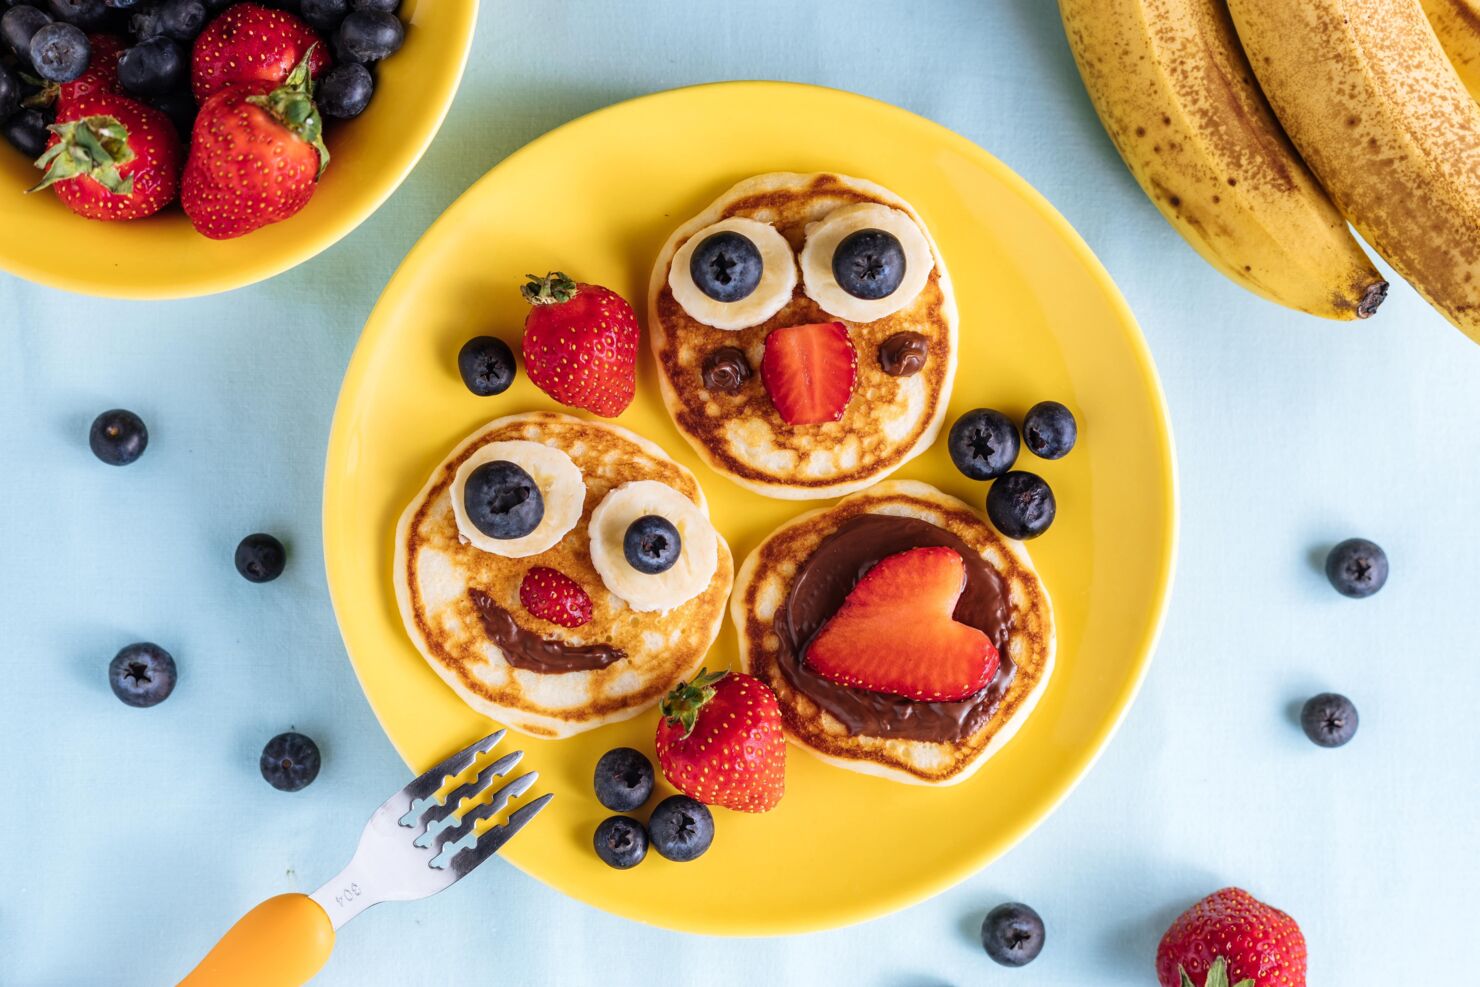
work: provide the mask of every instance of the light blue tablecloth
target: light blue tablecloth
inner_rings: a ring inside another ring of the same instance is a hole
[[[1473,929],[1480,862],[1471,837],[1480,802],[1475,719],[1480,631],[1480,351],[1400,284],[1377,319],[1362,325],[1330,325],[1257,301],[1214,274],[1163,222],[1124,169],[1093,115],[1071,63],[1052,0],[624,0],[485,0],[469,75],[434,148],[389,205],[334,249],[272,282],[214,298],[158,305],[89,301],[0,276],[0,772],[6,784],[0,888],[0,985],[156,985],[173,982],[244,908],[277,891],[315,888],[343,863],[367,811],[407,777],[358,690],[333,623],[321,568],[318,514],[323,453],[339,379],[374,297],[417,236],[475,177],[526,141],[585,112],[633,95],[708,80],[770,76],[848,88],[904,106],[964,133],[1015,167],[1071,219],[1120,282],[1157,356],[1177,430],[1183,503],[1180,573],[1160,651],[1137,705],[1093,772],[1055,815],[998,864],[938,898],[890,918],[822,935],[762,941],[713,940],[650,930],[565,899],[500,862],[428,902],[376,909],[345,929],[322,984],[567,984],[1146,985],[1161,930],[1194,897],[1231,882],[1292,911],[1309,935],[1314,985],[1439,983],[1458,975]],[[155,638],[180,658],[183,682],[167,705],[141,713],[110,695],[103,667],[123,641]],[[1047,918],[1049,945],[1034,966],[1013,973],[990,964],[975,941],[983,911],[1010,897],[1029,901]],[[1327,588],[1315,565],[1319,548],[1354,532],[1382,541],[1394,561],[1389,588],[1368,602],[1346,602]],[[318,738],[327,759],[319,781],[298,796],[275,793],[257,777],[256,758],[264,739],[293,725]],[[1309,746],[1292,720],[1295,703],[1324,687],[1349,692],[1361,707],[1362,730],[1351,747],[1332,753]],[[127,471],[100,467],[85,446],[91,416],[118,404],[141,412],[154,434],[149,454]],[[236,539],[258,528],[286,536],[293,562],[278,583],[250,586],[230,566]]]

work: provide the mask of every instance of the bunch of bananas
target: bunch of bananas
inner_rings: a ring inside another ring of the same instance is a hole
[[[1069,43],[1101,120],[1137,180],[1173,226],[1212,264],[1238,283],[1282,305],[1330,319],[1364,318],[1375,311],[1388,289],[1347,224],[1463,332],[1480,342],[1480,92],[1480,0],[1059,0]]]

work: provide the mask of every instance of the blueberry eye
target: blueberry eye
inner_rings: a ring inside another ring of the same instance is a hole
[[[835,280],[842,290],[853,297],[866,300],[878,300],[888,297],[898,289],[904,278],[906,267],[905,252],[898,238],[887,232],[877,229],[862,229],[850,234],[839,243],[834,253],[832,267]]]
[[[724,230],[706,237],[693,252],[690,263],[690,272],[694,283],[703,294],[719,302],[734,302],[745,298],[755,291],[761,280],[763,265],[761,254],[755,243],[742,234],[731,230]]]

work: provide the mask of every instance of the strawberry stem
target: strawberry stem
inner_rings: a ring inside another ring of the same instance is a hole
[[[527,303],[534,305],[554,304],[568,302],[575,296],[577,289],[576,283],[563,272],[551,272],[542,278],[531,274],[525,275],[530,281],[521,287],[521,294]]]
[[[111,193],[123,195],[132,194],[133,177],[123,178],[117,169],[133,160],[136,155],[128,143],[128,130],[117,118],[107,115],[98,115],[53,125],[49,128],[59,139],[35,161],[36,167],[44,170],[43,179],[27,191],[39,191],[58,182],[85,176],[91,177]]]
[[[311,46],[280,87],[265,93],[247,97],[247,102],[265,110],[300,139],[311,145],[318,151],[320,162],[318,176],[322,175],[330,160],[329,152],[322,138],[322,120],[313,98],[314,82],[311,71],[311,64],[317,44]]]
[[[1218,956],[1211,964],[1205,978],[1203,987],[1229,987],[1229,977],[1227,961],[1224,957]],[[1184,967],[1178,967],[1182,987],[1196,987]],[[1253,979],[1245,978],[1232,987],[1256,987]]]
[[[710,673],[702,667],[691,682],[679,684],[665,697],[660,706],[660,712],[670,725],[683,725],[685,739],[692,733],[700,711],[715,695],[714,686],[728,674],[728,670],[723,669]]]

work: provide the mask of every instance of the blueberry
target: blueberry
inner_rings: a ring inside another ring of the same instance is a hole
[[[37,31],[52,22],[52,18],[40,9],[25,4],[12,7],[0,17],[0,37],[14,54],[24,62],[30,62],[30,42]]]
[[[1033,961],[1041,952],[1045,939],[1045,928],[1042,919],[1034,909],[1022,903],[1004,903],[991,910],[983,921],[981,929],[981,942],[988,956],[1000,965],[1011,967],[1021,967]]]
[[[21,97],[20,84],[15,75],[4,65],[0,63],[0,121],[8,120],[18,109]]]
[[[480,336],[470,339],[460,348],[457,359],[458,371],[464,383],[473,394],[482,397],[499,395],[510,387],[516,375],[515,358],[509,346],[499,338],[488,336]],[[364,66],[351,63],[335,67],[329,74],[329,78],[342,69],[350,69],[368,73]],[[328,112],[321,97],[319,105]]]
[[[544,515],[543,496],[537,484],[525,470],[511,462],[499,460],[479,465],[467,478],[464,493],[464,506],[470,522],[482,533],[494,539],[515,539],[529,534],[537,528]]]
[[[1077,423],[1069,409],[1058,402],[1046,401],[1034,405],[1026,414],[1023,424],[1023,442],[1034,455],[1047,460],[1059,459],[1071,452],[1077,437]]]
[[[109,664],[109,683],[116,697],[127,705],[142,708],[154,706],[168,698],[177,683],[177,670],[175,661],[169,653],[153,643],[141,642],[128,645],[119,651]]]
[[[24,109],[12,116],[0,127],[7,141],[18,150],[29,158],[37,158],[45,151],[49,136],[45,117],[35,109]]]
[[[137,41],[145,41],[164,36],[160,15],[161,11],[160,5],[156,3],[149,3],[138,8],[129,18],[129,32]]]
[[[1018,432],[1013,422],[1005,415],[995,410],[980,408],[965,413],[953,424],[948,437],[948,451],[956,467],[969,478],[980,480],[994,479],[1009,470],[1017,459],[1020,446]]]
[[[885,298],[894,293],[902,282],[906,267],[906,258],[900,241],[890,233],[875,229],[862,229],[849,234],[835,248],[832,263],[833,275],[839,287],[849,295],[866,300],[875,300]]]
[[[297,732],[287,732],[275,736],[265,745],[260,758],[259,766],[263,778],[276,789],[287,792],[297,792],[312,783],[320,772],[321,760],[319,748],[311,738]]]
[[[89,444],[96,457],[108,465],[122,466],[131,464],[142,455],[148,445],[148,431],[142,420],[133,412],[122,409],[114,409],[100,414],[92,423],[89,434]]]
[[[330,34],[337,28],[349,11],[349,0],[303,0],[301,7],[302,18],[322,34]]]
[[[318,93],[315,98],[318,102],[320,112],[337,120],[346,120],[360,115],[370,103],[370,98],[375,95],[375,78],[366,67],[357,62],[345,62],[330,69],[319,83]],[[509,381],[514,379],[514,361],[511,353],[509,359]]]
[[[96,31],[106,26],[109,19],[109,8],[100,0],[49,0],[50,11],[55,18],[73,24],[86,31]]]
[[[616,869],[629,869],[637,865],[645,858],[649,843],[648,834],[640,822],[626,816],[616,815],[603,820],[595,830],[593,841],[596,853],[603,862]]]
[[[657,574],[667,571],[678,561],[682,548],[681,537],[676,527],[666,519],[655,515],[645,515],[631,522],[624,536],[624,551],[628,563],[639,572],[646,574]]]
[[[594,789],[599,802],[606,808],[619,812],[631,811],[645,804],[652,793],[654,785],[654,770],[648,758],[634,748],[622,747],[608,751],[598,760],[594,774]]]
[[[177,89],[149,99],[149,103],[170,118],[181,138],[188,141],[199,109],[189,89]]]
[[[1312,697],[1303,706],[1300,717],[1301,726],[1307,737],[1314,743],[1320,746],[1330,748],[1343,746],[1352,739],[1357,730],[1359,721],[1357,710],[1351,700],[1341,694],[1323,693]]]
[[[1051,488],[1042,478],[1030,472],[1014,470],[1005,474],[994,482],[986,498],[987,513],[992,522],[1003,535],[1018,540],[1034,538],[1044,533],[1052,523],[1056,514],[1056,502]]]
[[[61,83],[75,80],[86,70],[90,57],[90,43],[82,30],[73,24],[55,21],[42,27],[32,36],[29,50],[30,60],[38,75],[44,80]]]
[[[1382,548],[1369,540],[1358,538],[1343,540],[1332,548],[1326,559],[1325,572],[1332,586],[1342,595],[1352,598],[1364,598],[1374,594],[1384,587],[1389,571],[1388,559]]]
[[[404,27],[399,19],[392,14],[370,10],[354,10],[345,18],[335,36],[335,50],[341,61],[363,62],[375,62],[394,54],[401,46],[404,40]]]
[[[749,238],[738,232],[727,230],[712,234],[699,243],[691,255],[689,268],[694,285],[705,295],[720,302],[734,302],[748,297],[758,287],[763,271],[763,261],[759,250]]]
[[[156,28],[160,34],[177,41],[184,42],[191,42],[200,34],[211,14],[203,0],[164,0],[159,5],[156,12]]]
[[[354,9],[359,10],[374,11],[388,13],[395,13],[400,5],[400,0],[353,0]]]
[[[264,583],[277,579],[285,569],[286,551],[281,542],[271,534],[255,533],[244,537],[235,550],[234,561],[237,571],[247,580],[254,583]]]
[[[648,834],[654,849],[665,858],[678,862],[691,861],[702,855],[712,843],[714,832],[713,818],[708,807],[687,796],[673,795],[660,802],[653,811],[648,824]]]
[[[178,45],[168,38],[160,36],[141,43],[122,52],[118,64],[118,76],[123,88],[133,94],[143,96],[161,96],[179,87],[186,77],[188,61]]]

